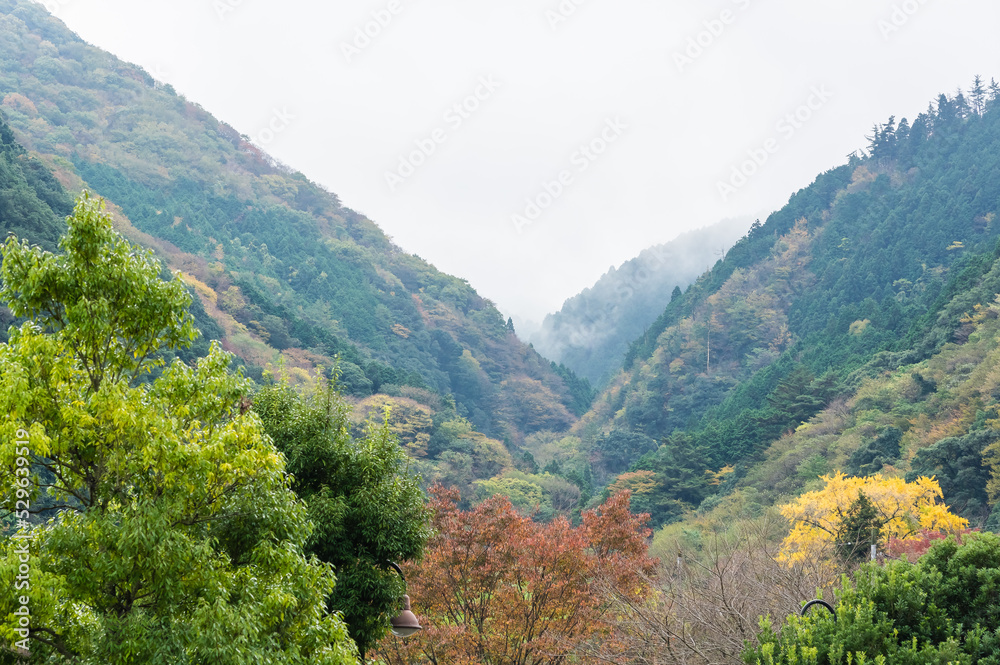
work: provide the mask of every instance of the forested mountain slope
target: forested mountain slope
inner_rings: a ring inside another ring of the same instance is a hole
[[[986,359],[995,343],[993,300],[1000,291],[997,210],[1000,205],[1000,88],[972,93],[941,97],[912,123],[891,119],[873,130],[869,155],[827,172],[738,242],[723,260],[671,303],[646,335],[632,343],[625,366],[574,430],[605,474],[633,465],[618,484],[638,488],[637,507],[652,510],[660,522],[675,518],[717,492],[744,483],[772,493],[776,487],[792,491],[820,473],[839,468],[866,474],[888,465],[933,467],[924,446],[972,447],[977,469],[985,474],[981,453],[991,437],[975,433],[995,416],[991,380],[966,381],[977,372],[989,373]],[[825,424],[842,412],[854,416],[857,429],[820,427],[831,438],[820,448],[803,424],[818,415]],[[870,397],[885,389],[883,376],[896,376],[892,396]],[[976,339],[979,349],[953,350]],[[985,488],[974,497],[984,511]],[[944,387],[960,391],[963,397],[940,393]],[[792,458],[782,452],[788,445],[798,450]]]
[[[86,186],[112,202],[124,232],[156,250],[171,268],[180,270],[218,326],[225,347],[242,357],[252,377],[283,364],[293,378],[340,359],[341,386],[359,399],[384,391],[453,418],[467,418],[476,429],[513,443],[535,430],[566,428],[585,407],[587,394],[569,372],[556,368],[516,338],[496,308],[463,280],[443,274],[424,261],[396,247],[374,223],[342,205],[336,196],[272,159],[232,128],[153,80],[146,72],[83,42],[36,3],[20,0],[0,0],[0,108],[20,142],[54,169],[57,177],[73,192]],[[35,161],[19,158],[30,182],[44,191]],[[66,200],[50,201],[43,200],[65,215]]]
[[[685,233],[671,241],[648,248],[616,269],[613,267],[592,286],[566,301],[558,312],[546,316],[541,328],[529,338],[532,344],[544,355],[597,385],[602,384],[618,371],[630,342],[643,333],[670,301],[677,289],[683,290],[719,259],[750,226],[752,218],[738,218],[723,221],[709,227]]]
[[[17,142],[10,127],[0,119],[0,230],[23,237],[30,237],[38,244],[48,250],[54,250],[61,228],[61,220],[71,213],[73,205],[69,196],[44,164],[27,154],[26,150]]]

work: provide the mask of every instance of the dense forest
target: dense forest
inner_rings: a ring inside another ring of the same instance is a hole
[[[32,1],[0,0],[0,225],[10,236],[3,247],[0,364],[3,585],[13,590],[26,555],[33,575],[28,595],[0,594],[0,662],[13,662],[27,643],[40,662],[325,663],[682,663],[997,662],[1000,508],[1000,177],[1000,85],[977,77],[969,89],[941,95],[918,117],[874,124],[866,151],[822,175],[726,249],[703,245],[701,254],[666,244],[609,274],[547,322],[561,365],[518,340],[511,323],[468,285],[395,246],[375,224],[140,69],[86,44]],[[403,642],[387,634],[406,591],[425,630]],[[796,615],[819,588],[833,610]]]
[[[37,4],[23,0],[0,1],[0,110],[19,141],[34,157],[21,159],[20,172],[59,219],[69,213],[69,197],[53,200],[52,175],[73,193],[85,188],[109,200],[121,230],[133,240],[155,250],[168,270],[180,270],[194,297],[193,306],[205,337],[198,352],[207,353],[207,340],[220,339],[223,348],[236,354],[247,375],[260,382],[265,374],[283,374],[293,383],[310,383],[312,374],[338,368],[340,390],[358,400],[357,425],[387,405],[395,406],[395,425],[429,481],[443,479],[466,487],[512,465],[509,452],[535,431],[565,429],[590,406],[591,387],[566,367],[551,363],[517,339],[510,322],[463,280],[449,276],[395,246],[375,224],[341,204],[336,196],[268,156],[238,132],[151,78],[146,72],[86,44]],[[27,220],[5,219],[5,227],[52,248],[62,223],[41,234],[38,220],[47,212],[25,208]]]
[[[995,397],[982,381],[966,383],[978,360],[947,376],[934,371],[944,356],[958,356],[980,343],[985,354],[991,341],[974,332],[990,323],[998,286],[996,209],[1000,193],[994,176],[999,135],[997,93],[977,80],[971,92],[942,96],[912,122],[892,118],[871,130],[869,154],[826,173],[742,238],[721,262],[669,305],[647,334],[633,343],[620,373],[573,430],[620,469],[622,446],[601,445],[612,440],[628,441],[627,458],[632,473],[651,474],[655,487],[645,505],[660,521],[672,519],[716,494],[715,473],[726,476],[720,487],[752,486],[774,497],[775,486],[763,480],[761,470],[773,462],[775,446],[802,442],[802,482],[838,467],[871,474],[886,465],[904,471],[927,468],[933,455],[921,449],[937,442],[944,415],[942,401],[950,406],[948,433],[981,452],[991,437],[977,434],[994,416]],[[878,415],[862,397],[892,376],[905,376],[913,389],[877,401]],[[814,417],[831,421],[842,411],[846,417],[831,434],[841,435],[819,449],[808,424]],[[987,513],[983,483],[977,484],[980,515]],[[782,479],[781,489],[794,492],[795,482]],[[953,395],[960,385],[976,394]],[[863,428],[853,418],[869,420]]]

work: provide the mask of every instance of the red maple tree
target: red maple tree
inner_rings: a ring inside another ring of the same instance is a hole
[[[925,554],[935,541],[946,539],[949,534],[941,531],[929,529],[923,529],[913,537],[904,540],[892,537],[887,544],[887,555],[892,558],[900,558],[904,556],[912,563]],[[961,546],[963,536],[971,533],[978,532],[980,529],[965,529],[955,533],[956,540]]]
[[[431,489],[434,536],[422,561],[405,569],[411,598],[424,630],[407,640],[390,637],[381,643],[378,656],[391,665],[426,663],[454,665],[501,663],[513,665],[544,665],[567,662],[567,656],[588,639],[614,639],[614,622],[605,590],[640,598],[649,593],[648,579],[655,573],[658,562],[647,555],[648,515],[631,515],[627,491],[612,497],[597,510],[585,512],[577,528],[561,517],[542,525],[518,514],[506,497],[494,496],[470,511],[457,510],[458,491],[437,486]]]

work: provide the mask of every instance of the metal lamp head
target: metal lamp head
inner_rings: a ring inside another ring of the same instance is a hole
[[[409,595],[403,595],[404,607],[400,614],[390,620],[392,634],[401,637],[408,637],[421,630],[418,620],[411,610],[411,605]]]

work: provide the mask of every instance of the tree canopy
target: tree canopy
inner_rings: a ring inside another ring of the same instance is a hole
[[[103,663],[356,663],[355,648],[341,619],[326,612],[325,601],[336,581],[330,567],[303,553],[311,528],[305,508],[292,492],[284,461],[269,440],[257,415],[242,408],[249,382],[228,370],[231,357],[216,345],[193,367],[176,360],[164,369],[158,351],[186,346],[196,334],[186,310],[190,296],[178,278],[162,281],[158,261],[117,234],[101,202],[85,194],[78,200],[57,256],[10,237],[3,248],[1,296],[15,315],[28,318],[0,349],[0,503],[23,518],[16,538],[5,535],[0,543],[0,633],[8,644],[17,639],[18,611],[23,604],[30,610],[30,640],[26,645],[38,662]],[[18,549],[26,537],[30,545],[28,587],[15,592],[16,576],[24,571]],[[161,372],[150,382],[139,381],[154,370]],[[21,509],[30,501],[30,516]]]
[[[401,608],[400,599],[405,591],[400,577],[387,565],[419,558],[429,536],[428,515],[418,478],[408,470],[407,456],[390,429],[388,412],[381,426],[370,422],[364,438],[353,439],[348,428],[348,406],[332,382],[310,394],[302,395],[284,383],[270,386],[254,394],[253,409],[287,461],[287,470],[295,477],[291,487],[306,503],[308,516],[316,527],[306,543],[306,551],[334,567],[338,583],[328,601],[330,610],[341,613],[362,655],[386,634],[391,620]]]
[[[426,630],[404,642],[386,640],[380,647],[380,654],[392,665],[432,662],[441,664],[506,663],[513,665],[535,665],[565,663],[569,654],[588,641],[613,638],[615,631],[613,606],[606,591],[640,601],[650,592],[647,581],[659,563],[647,555],[648,516],[630,514],[628,492],[617,494],[595,511],[584,512],[579,528],[560,517],[545,525],[518,514],[507,497],[494,496],[469,512],[457,509],[458,492],[437,486],[431,490],[435,532],[422,563],[408,568],[417,614]]]
[[[836,592],[835,616],[827,612],[813,612],[804,617],[791,615],[777,631],[769,619],[763,621],[758,645],[748,645],[743,660],[750,665],[765,663],[776,665],[831,663],[886,663],[899,664],[952,663],[988,665],[1000,664],[1000,606],[995,602],[1000,585],[1000,537],[989,533],[967,535],[959,545],[953,537],[936,543],[915,564],[902,560],[882,564],[866,563],[850,579],[845,576]]]
[[[968,521],[951,513],[945,505],[939,502],[942,494],[937,482],[931,478],[921,477],[909,483],[900,478],[890,478],[877,474],[867,477],[849,477],[840,472],[822,477],[826,484],[823,489],[805,493],[794,501],[780,507],[780,511],[792,524],[792,530],[784,540],[783,555],[788,562],[797,562],[810,555],[821,556],[830,545],[835,544],[839,552],[856,550],[847,543],[856,543],[859,537],[864,537],[867,543],[881,544],[890,537],[904,540],[917,534],[922,528],[953,532],[966,528]]]

